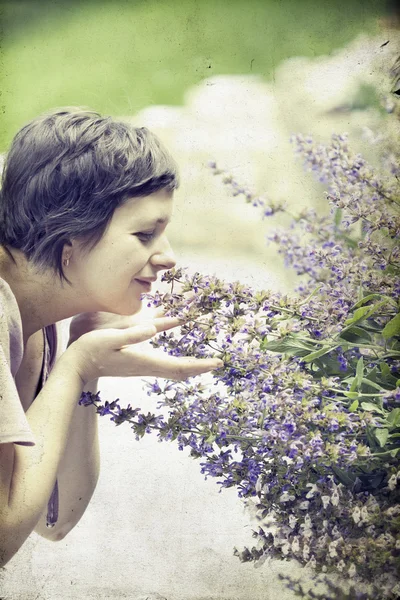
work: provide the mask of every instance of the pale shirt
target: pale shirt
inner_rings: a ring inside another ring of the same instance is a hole
[[[16,387],[15,378],[22,361],[24,349],[22,323],[18,305],[15,297],[6,281],[0,278],[0,443],[15,443],[25,445],[35,445],[34,436],[30,428]],[[36,394],[45,383],[57,357],[57,331],[55,325],[51,325],[43,329],[44,337],[44,351],[42,369]],[[56,521],[58,516],[58,491],[56,482],[54,490],[49,502],[48,525],[52,526]]]

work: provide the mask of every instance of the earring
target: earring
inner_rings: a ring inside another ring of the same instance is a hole
[[[69,260],[71,259],[67,258],[63,260],[63,265],[64,267],[68,267],[69,265]]]

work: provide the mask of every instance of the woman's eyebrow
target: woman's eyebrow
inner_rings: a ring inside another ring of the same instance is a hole
[[[168,223],[170,219],[169,217],[165,217],[163,218],[159,218],[154,220],[148,221],[143,224],[143,227],[149,227],[154,226],[160,224],[162,225]]]

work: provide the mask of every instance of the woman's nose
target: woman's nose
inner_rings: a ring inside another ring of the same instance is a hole
[[[176,264],[176,260],[173,251],[169,242],[167,238],[164,238],[164,242],[160,248],[153,255],[151,259],[152,263],[159,268],[164,269],[172,269]]]

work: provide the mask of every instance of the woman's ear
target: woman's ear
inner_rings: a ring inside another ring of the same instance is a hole
[[[62,252],[62,263],[63,267],[68,267],[73,251],[73,244],[70,240],[64,243],[64,244]]]

